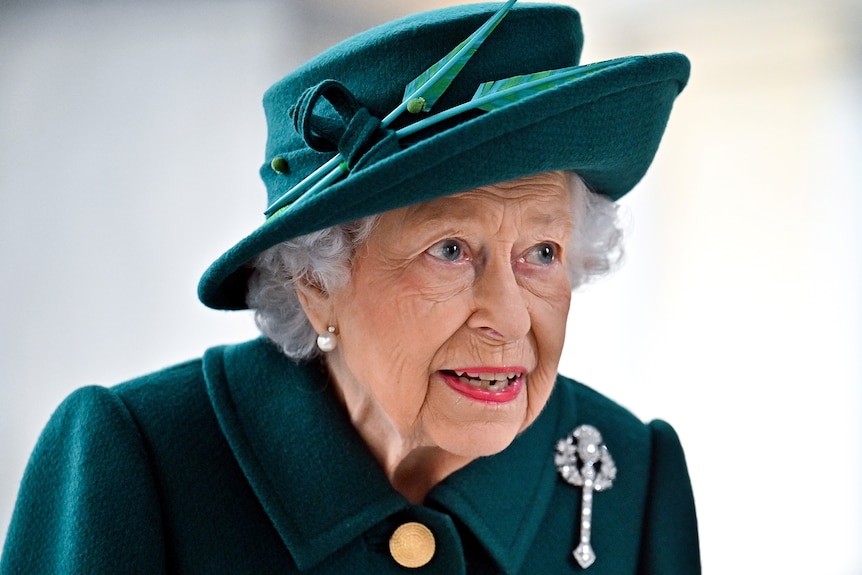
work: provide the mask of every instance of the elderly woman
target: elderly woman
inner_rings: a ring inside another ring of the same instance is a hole
[[[609,269],[620,252],[615,203],[641,179],[657,148],[674,99],[688,80],[688,61],[679,54],[634,57],[578,67],[582,36],[577,12],[565,7],[533,4],[515,7],[507,4],[464,6],[426,13],[383,26],[339,44],[276,84],[264,97],[270,133],[262,175],[269,194],[266,222],[210,267],[199,286],[202,302],[219,309],[253,308],[265,339],[208,350],[204,357],[110,389],[87,388],[74,393],[56,412],[39,441],[26,473],[0,568],[1,573],[401,573],[410,568],[422,573],[696,573],[700,571],[695,513],[683,453],[673,429],[659,420],[646,425],[603,395],[557,374],[572,288]]]

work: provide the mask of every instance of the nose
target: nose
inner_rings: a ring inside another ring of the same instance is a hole
[[[531,324],[531,320],[525,294],[518,282],[510,260],[507,256],[488,263],[479,271],[472,287],[473,294],[474,310],[467,322],[467,326],[481,331],[484,336],[496,341],[505,342],[515,341],[528,334]]]

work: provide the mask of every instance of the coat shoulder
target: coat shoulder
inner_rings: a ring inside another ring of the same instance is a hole
[[[167,401],[176,406],[179,400],[186,400],[197,391],[203,391],[205,384],[203,373],[203,362],[201,358],[197,358],[151,373],[123,382],[110,389],[133,409],[158,409],[163,407],[162,402]]]
[[[638,451],[649,452],[651,443],[651,427],[625,407],[605,395],[582,383],[564,376],[558,376],[558,389],[564,406],[561,420],[565,425],[572,426],[588,424],[597,428],[608,443],[612,441],[638,447]]]

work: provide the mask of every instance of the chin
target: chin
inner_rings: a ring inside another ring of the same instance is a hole
[[[502,427],[498,424],[482,423],[441,433],[436,443],[439,448],[454,455],[470,460],[482,457],[494,455],[506,449],[512,442],[520,430],[520,426],[512,425]]]

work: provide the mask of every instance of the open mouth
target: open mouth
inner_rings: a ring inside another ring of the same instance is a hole
[[[460,382],[478,389],[494,392],[498,392],[504,390],[522,376],[522,372],[506,372],[502,373],[494,372],[486,372],[450,371],[443,372],[451,377],[455,377]]]
[[[512,401],[518,397],[524,387],[525,371],[480,370],[468,370],[441,370],[440,374],[449,387],[463,396],[484,403],[500,405]]]

